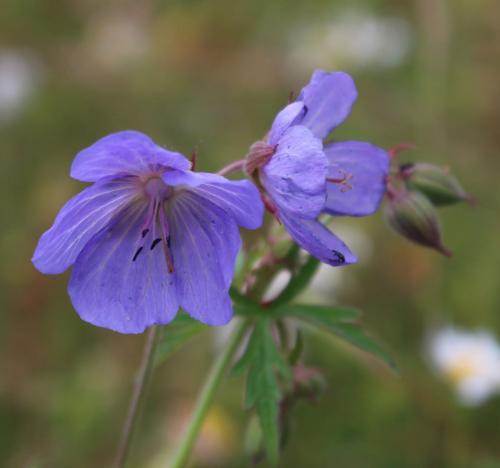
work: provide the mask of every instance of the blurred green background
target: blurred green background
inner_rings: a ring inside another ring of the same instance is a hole
[[[424,355],[425,339],[431,327],[448,322],[470,329],[481,327],[500,335],[500,267],[498,175],[500,171],[500,4],[497,0],[331,1],[188,1],[2,0],[0,8],[0,141],[2,226],[0,240],[2,378],[0,386],[0,465],[8,467],[69,467],[110,466],[145,337],[121,335],[83,323],[72,309],[66,293],[67,274],[53,277],[43,276],[29,262],[39,235],[48,228],[61,205],[84,186],[67,176],[75,153],[107,133],[124,129],[143,130],[161,144],[189,155],[197,147],[200,170],[215,170],[246,153],[248,146],[266,132],[275,114],[286,102],[290,90],[299,91],[315,68],[342,69],[354,75],[360,99],[347,122],[335,132],[336,138],[367,140],[387,148],[399,142],[414,142],[418,149],[401,156],[403,160],[423,160],[450,166],[479,205],[444,208],[445,243],[455,253],[451,260],[412,245],[390,232],[380,217],[338,221],[338,230],[360,256],[360,264],[336,271],[326,289],[327,300],[362,308],[367,328],[393,353],[403,371],[398,378],[364,357],[313,334],[307,340],[307,362],[322,369],[330,382],[325,396],[316,404],[303,403],[295,408],[291,438],[280,463],[284,467],[500,467],[500,397],[496,397],[475,408],[461,407],[450,388],[433,374]],[[195,339],[157,370],[129,466],[163,467],[185,421],[222,334],[210,331]],[[242,410],[242,379],[226,380],[210,415],[193,460],[196,467],[247,466],[242,439],[249,415]],[[326,295],[324,291],[308,294],[312,301]]]

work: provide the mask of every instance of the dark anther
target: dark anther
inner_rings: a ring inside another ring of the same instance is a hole
[[[156,245],[160,242],[161,242],[161,238],[158,238],[154,240],[151,245],[150,250],[153,250]]]
[[[132,261],[136,261],[137,258],[143,249],[142,245],[141,248],[140,246],[134,255]]]
[[[167,246],[170,250],[171,244],[171,239],[169,235],[167,238]]]
[[[147,228],[143,230],[142,233],[142,238],[143,238],[148,234],[149,230],[148,228]]]
[[[336,260],[341,264],[345,263],[345,256],[341,253],[335,250],[332,250],[332,253],[336,256]]]

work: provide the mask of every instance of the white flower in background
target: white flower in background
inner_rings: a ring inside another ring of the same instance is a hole
[[[410,24],[402,18],[394,17],[383,17],[374,15],[369,12],[351,9],[344,11],[330,20],[312,24],[306,24],[301,27],[295,28],[289,42],[290,53],[289,58],[291,65],[304,71],[317,68],[333,69],[347,67],[370,68],[386,68],[400,66],[407,57],[411,49],[413,41],[413,36]]]
[[[500,392],[500,348],[494,336],[486,331],[468,332],[449,327],[435,332],[429,341],[428,350],[433,365],[437,372],[446,378],[449,382],[455,386],[458,396],[464,405],[478,405],[494,393]]]
[[[0,125],[6,124],[18,115],[19,112],[32,94],[34,93],[39,82],[40,74],[40,69],[35,60],[31,57],[23,53],[12,50],[0,50]]]

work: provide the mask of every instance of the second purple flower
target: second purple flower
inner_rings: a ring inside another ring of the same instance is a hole
[[[344,242],[327,229],[318,218],[323,213],[338,216],[367,216],[376,211],[386,190],[386,180],[389,169],[389,157],[386,151],[369,143],[358,141],[347,141],[322,144],[330,132],[347,118],[357,97],[356,87],[351,77],[343,72],[329,73],[318,69],[313,74],[310,83],[303,88],[297,100],[278,113],[265,140],[253,144],[247,159],[246,168],[260,186],[263,199],[267,207],[284,225],[291,236],[299,245],[321,261],[334,266],[353,263],[357,260]]]

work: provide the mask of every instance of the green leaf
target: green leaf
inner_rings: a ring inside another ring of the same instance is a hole
[[[193,319],[184,313],[179,313],[175,319],[167,326],[163,328],[163,335],[159,344],[156,352],[154,365],[157,366],[163,362],[173,353],[190,339],[202,331],[207,329],[207,326]]]
[[[277,372],[285,379],[291,379],[291,372],[286,361],[276,347],[271,331],[271,321],[266,318],[261,318],[256,323],[245,352],[241,359],[234,367],[233,372],[240,373],[247,369],[247,377],[245,403],[247,408],[255,407],[262,431],[264,444],[271,464],[276,464],[278,459],[280,437],[278,421],[279,403],[281,396],[281,392],[278,381]]]
[[[234,303],[234,313],[238,315],[248,316],[251,315],[261,314],[262,312],[261,306],[256,302],[240,293],[235,287],[230,287],[230,293],[231,297]]]
[[[381,360],[395,372],[398,372],[398,368],[396,363],[386,350],[379,345],[372,337],[370,337],[360,325],[353,323],[339,323],[333,327],[331,331],[341,338],[358,348]]]
[[[397,365],[390,355],[372,338],[364,331],[360,324],[355,322],[361,315],[359,311],[355,309],[337,307],[331,308],[326,306],[314,305],[288,305],[281,307],[277,310],[273,312],[273,316],[278,316],[283,317],[288,316],[298,318],[312,325],[325,329],[354,346],[370,354],[379,359],[392,369],[393,371],[397,372]]]
[[[288,304],[273,311],[273,317],[282,317],[293,316],[308,321],[328,327],[332,326],[340,322],[351,322],[361,318],[361,312],[356,309],[344,307],[334,307],[319,305]]]
[[[319,266],[319,261],[310,255],[307,260],[297,273],[293,274],[290,280],[285,288],[273,302],[271,307],[274,308],[288,303],[301,293],[309,284]]]

